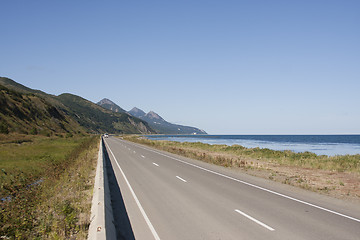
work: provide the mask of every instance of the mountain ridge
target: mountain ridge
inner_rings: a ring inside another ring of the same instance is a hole
[[[0,113],[0,129],[3,129],[3,133],[10,133],[15,132],[27,134],[31,132],[35,133],[42,132],[46,135],[59,133],[63,134],[68,133],[102,133],[106,132],[113,133],[130,133],[145,134],[156,133],[148,124],[148,123],[125,112],[115,112],[104,108],[90,101],[79,96],[67,93],[60,94],[59,96],[51,95],[41,91],[32,89],[20,84],[9,78],[0,77],[0,100],[1,104]]]
[[[156,113],[152,111],[149,111],[144,117],[148,119],[156,120],[161,121],[165,121],[161,116]]]
[[[35,135],[40,134],[46,136],[56,135],[73,134],[86,133],[86,130],[73,119],[60,109],[51,104],[41,97],[31,93],[19,92],[4,86],[0,82],[0,133],[7,134],[11,133],[30,134]]]
[[[134,116],[139,118],[145,116],[146,114],[144,111],[136,107],[132,108],[129,112],[128,110],[128,113]]]
[[[177,124],[173,124],[168,122],[160,116],[160,115],[153,111],[149,111],[148,113],[145,113],[142,109],[135,107],[128,111],[127,112],[127,113],[133,116],[141,119],[147,122],[151,128],[155,130],[157,133],[162,134],[208,134],[203,130],[199,129],[195,127],[179,125]],[[116,107],[114,106],[112,107],[107,104],[101,104],[101,103],[105,98],[104,99],[98,102],[98,105],[102,106],[107,109],[110,109]],[[115,104],[114,102],[114,105],[119,106]]]
[[[150,111],[143,116],[144,117],[138,117],[141,119],[146,121],[149,125],[152,128],[161,134],[207,134],[205,131],[195,127],[176,124],[175,124],[168,122],[164,119],[158,114],[153,111]]]
[[[125,113],[126,111],[116,104],[110,100],[106,98],[103,99],[97,103],[96,104],[101,106],[112,111],[116,112],[120,112]]]

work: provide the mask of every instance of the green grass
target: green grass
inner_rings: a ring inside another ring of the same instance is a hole
[[[0,142],[0,188],[1,198],[7,198],[7,201],[0,201],[0,236],[5,236],[11,239],[65,239],[78,235],[77,239],[85,239],[88,225],[91,202],[91,193],[93,177],[92,173],[95,169],[97,151],[98,137],[92,136],[65,138],[48,138],[36,136],[31,136],[19,145],[20,139]],[[33,183],[40,180],[40,184]]]
[[[8,184],[10,182],[16,181],[15,178],[24,179],[20,181],[22,185],[31,184],[31,181],[41,178],[47,170],[55,165],[58,165],[69,156],[72,150],[82,142],[85,138],[35,138],[34,140],[20,144],[16,143],[0,144],[0,168],[2,172],[0,175],[1,182],[0,197],[8,194],[4,188],[4,184]]]

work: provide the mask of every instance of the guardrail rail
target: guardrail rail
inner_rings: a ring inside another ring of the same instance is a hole
[[[106,167],[106,161],[104,152],[106,149],[104,145],[103,138],[101,138],[100,142],[96,172],[92,202],[90,224],[89,229],[88,240],[116,239],[116,232],[114,223],[113,212],[109,187],[108,178]]]

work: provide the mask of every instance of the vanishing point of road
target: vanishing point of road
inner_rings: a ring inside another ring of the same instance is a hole
[[[344,239],[360,240],[360,206],[267,180],[254,177],[217,166],[171,154],[113,137],[104,139],[112,167],[113,174],[119,190],[118,196],[123,204],[123,209],[114,199],[113,204],[116,225],[120,239],[212,239],[315,239],[319,240]]]

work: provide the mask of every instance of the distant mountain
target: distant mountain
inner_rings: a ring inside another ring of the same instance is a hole
[[[133,116],[140,118],[144,117],[146,114],[145,112],[140,109],[139,109],[135,107],[129,111],[127,112]]]
[[[143,120],[147,122],[151,128],[155,130],[158,134],[207,134],[205,131],[194,127],[179,125],[170,123],[165,120],[158,114],[152,111],[146,113],[142,110],[136,107],[135,107],[126,113],[130,114],[130,115]],[[106,99],[106,98],[97,103],[97,104],[105,108],[110,109],[116,109],[116,107],[121,108],[110,100]]]
[[[51,95],[38,90],[34,90],[17,83],[11,79],[0,77],[1,92],[0,97],[0,129],[4,129],[4,133],[9,132],[29,133],[30,131],[37,132],[41,131],[55,133],[73,133],[84,132],[93,133],[102,133],[106,132],[113,133],[139,133],[146,134],[154,132],[145,121],[141,120],[126,113],[116,112],[110,111],[76,95],[68,94],[62,94],[58,96]]]
[[[75,95],[69,94],[62,94],[57,97],[64,105],[68,107],[73,111],[68,113],[74,118],[83,126],[96,132],[123,133],[152,133],[153,131],[148,125],[147,123],[135,117],[131,116],[126,113],[115,112],[106,109],[98,105],[80,97]]]
[[[96,104],[104,108],[105,108],[114,112],[118,112],[125,113],[126,111],[116,104],[110,100],[106,98],[103,99]]]
[[[166,122],[165,120],[156,113],[152,111],[151,111],[145,115],[144,118],[148,120],[149,121],[165,122]]]
[[[170,123],[165,120],[159,115],[155,112],[151,111],[146,114],[145,113],[145,112],[140,109],[135,107],[131,110],[128,113],[141,119],[146,121],[152,129],[154,129],[157,133],[162,134],[207,134],[205,131],[194,127],[188,126],[179,125]]]

